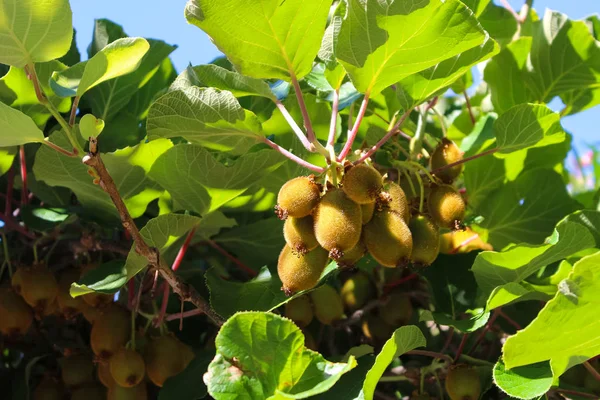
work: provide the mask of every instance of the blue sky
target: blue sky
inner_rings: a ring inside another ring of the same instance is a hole
[[[172,44],[176,44],[180,47],[172,54],[172,59],[179,72],[190,63],[196,65],[209,62],[220,54],[208,38],[199,28],[186,23],[183,13],[186,0],[105,0],[101,1],[85,0],[71,0],[74,17],[74,25],[77,31],[77,42],[82,55],[91,40],[94,18],[108,18],[122,25],[129,35],[160,39]],[[563,126],[574,134],[576,146],[582,150],[587,142],[600,144],[600,106],[585,112],[563,119]],[[600,12],[600,0],[534,0],[534,6],[541,14],[545,8],[560,10],[576,20],[594,13]],[[525,0],[508,0],[518,10]],[[551,104],[559,109],[560,104]]]

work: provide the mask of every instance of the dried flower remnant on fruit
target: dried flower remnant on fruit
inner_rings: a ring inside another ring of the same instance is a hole
[[[324,284],[313,291],[309,293],[311,299],[314,307],[315,318],[324,325],[329,325],[338,320],[342,319],[344,315],[344,311],[341,297],[337,290],[328,284]]]
[[[347,170],[342,180],[342,189],[347,196],[353,201],[358,204],[366,204],[374,202],[377,198],[383,187],[383,178],[379,172],[374,168],[365,164],[360,164]]]
[[[456,189],[449,185],[441,185],[432,188],[428,198],[428,205],[429,213],[433,220],[438,226],[447,228],[452,230],[463,229],[462,221],[465,215],[465,203],[461,195]]]
[[[284,237],[287,244],[294,251],[302,255],[316,248],[318,244],[314,231],[314,221],[311,215],[302,218],[288,217],[285,221],[283,231]]]
[[[430,169],[433,171],[442,168],[444,168],[434,174],[445,183],[451,183],[459,176],[463,169],[463,164],[456,165],[448,168],[447,166],[463,159],[463,153],[454,142],[446,138],[443,138],[440,144],[435,149],[431,155],[430,160]]]
[[[308,296],[304,295],[298,297],[291,300],[285,304],[285,311],[284,315],[288,318],[295,322],[298,326],[302,328],[308,326],[313,319],[314,315],[312,305]]]
[[[312,211],[318,203],[321,195],[321,189],[320,185],[316,183],[313,175],[306,177],[298,177],[290,180],[283,185],[279,191],[275,211],[278,217],[283,220],[289,217],[301,218],[310,215]]]
[[[303,255],[295,254],[293,250],[286,245],[280,253],[278,261],[278,274],[283,284],[282,290],[289,296],[297,292],[313,288],[317,283],[327,263],[328,257],[327,251],[319,247]]]
[[[392,268],[405,265],[410,259],[413,244],[412,239],[412,235],[407,225],[399,214],[388,210],[375,212],[373,218],[364,228],[363,239],[368,250],[372,257],[383,266]]]
[[[408,226],[411,232],[413,240],[413,244],[411,256],[411,262],[418,266],[428,266],[432,264],[438,256],[440,247],[439,228],[434,224],[430,218],[424,215],[416,215],[412,217]]]
[[[481,386],[478,373],[476,369],[465,364],[459,364],[450,367],[446,378],[445,385],[446,390],[451,400],[475,400],[479,399],[481,392]]]
[[[379,197],[377,207],[378,211],[387,210],[395,212],[399,214],[408,225],[410,218],[410,208],[405,194],[402,188],[397,184],[393,182],[388,182],[385,186],[385,194]]]
[[[367,248],[361,239],[356,246],[350,250],[345,252],[343,256],[336,261],[339,267],[353,267],[365,256],[367,252]]]

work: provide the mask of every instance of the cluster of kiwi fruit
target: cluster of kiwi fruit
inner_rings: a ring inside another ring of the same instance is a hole
[[[427,188],[427,212],[411,206],[412,199],[423,195],[410,183],[388,181],[374,166],[364,163],[356,165],[348,164],[338,185],[327,181],[325,185],[318,184],[314,175],[294,178],[284,184],[279,192],[275,209],[277,216],[285,221],[283,231],[286,244],[279,256],[278,271],[285,292],[289,295],[315,287],[329,259],[333,259],[341,266],[353,266],[368,252],[381,266],[393,268],[410,264],[417,266],[428,266],[438,257],[440,245],[440,227],[451,230],[461,229],[465,211],[465,203],[461,195],[450,183],[461,173],[461,166],[451,166],[441,170]],[[444,139],[431,156],[431,169],[436,170],[461,159],[463,155],[454,143]]]

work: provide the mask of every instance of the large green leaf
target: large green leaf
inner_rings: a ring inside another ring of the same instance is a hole
[[[567,279],[563,280],[559,285],[559,291],[553,299],[547,303],[530,325],[513,336],[508,338],[503,348],[503,356],[506,368],[510,369],[549,360],[554,375],[558,376],[572,366],[583,362],[600,353],[600,332],[598,328],[597,310],[600,305],[600,299],[598,295],[600,288],[600,251],[592,255],[583,258],[575,264],[573,270]]]
[[[0,147],[0,177],[6,173],[11,167],[13,165],[14,159],[18,150],[18,147],[14,146],[12,147]]]
[[[73,28],[72,23],[72,13],[68,0],[0,0],[0,49],[0,63],[6,64],[17,67],[23,67],[29,63],[47,62],[60,57],[67,53],[71,45]]]
[[[499,360],[494,367],[493,374],[495,384],[502,390],[513,398],[522,399],[533,399],[546,393],[552,385],[553,381],[553,376],[552,371],[548,362],[542,362],[530,365],[515,368],[507,370],[502,360]]]
[[[241,74],[256,78],[275,78],[289,81],[293,75],[300,79],[310,72],[313,61],[319,49],[326,23],[331,1],[323,0],[258,0],[250,2],[246,0],[189,0],[185,9],[185,15],[188,22],[198,26],[209,35],[217,46],[235,66]]]
[[[94,22],[94,27],[92,41],[87,50],[89,59],[99,52],[109,44],[120,38],[124,38],[128,36],[125,32],[122,26],[108,19],[96,19]]]
[[[343,64],[357,89],[364,93],[377,94],[387,87],[413,74],[424,70],[481,45],[486,41],[487,35],[479,24],[470,10],[457,0],[440,1],[436,0],[415,2],[407,1],[349,0],[347,15],[340,30],[336,51],[337,58]]]
[[[126,283],[128,279],[127,272],[124,265],[126,263],[122,260],[114,260],[103,264],[92,270],[87,272],[79,281],[71,284],[70,291],[71,296],[75,297],[95,292],[109,294],[113,294],[119,291]]]
[[[236,314],[223,325],[216,338],[217,353],[204,377],[210,395],[217,400],[226,399],[301,399],[327,391],[347,372],[356,367],[356,359],[352,357],[345,363],[335,363],[325,360],[322,355],[304,347],[304,336],[298,327],[291,321],[271,313],[249,312],[241,312]]]
[[[407,352],[416,348],[426,346],[426,341],[424,335],[418,327],[414,326],[405,326],[397,329],[389,340],[385,344],[380,352],[377,356],[373,366],[366,376],[363,386],[362,398],[366,400],[373,400],[375,389],[379,380],[390,364],[394,359]]]
[[[183,137],[190,141],[199,143],[211,149],[223,151],[230,151],[236,154],[243,154],[253,145],[257,143],[257,135],[261,134],[261,126],[257,118],[253,113],[242,108],[231,92],[208,88],[200,88],[193,86],[186,89],[173,91],[166,94],[153,103],[148,114],[147,131],[150,139],[163,138]]]
[[[19,145],[34,142],[42,142],[44,138],[43,132],[38,128],[32,119],[20,111],[12,108],[4,103],[0,102],[0,147],[6,147]]]
[[[510,43],[518,28],[518,24],[512,13],[504,7],[495,5],[492,1],[485,8],[482,13],[477,17],[482,26],[490,35],[494,39],[503,47],[507,44]]]
[[[283,161],[282,155],[269,149],[249,153],[242,156],[227,166],[219,161],[208,151],[201,146],[190,144],[180,144],[165,152],[154,164],[150,172],[150,177],[156,181],[170,193],[174,203],[174,210],[190,210],[202,215],[209,213],[241,194],[261,178],[275,170]]]

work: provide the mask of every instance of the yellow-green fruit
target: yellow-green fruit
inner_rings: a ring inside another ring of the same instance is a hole
[[[438,226],[454,230],[460,229],[465,213],[465,203],[459,192],[450,185],[441,185],[433,188],[430,193],[428,199],[428,205],[429,213]]]
[[[57,300],[59,309],[66,319],[71,319],[83,310],[83,301],[81,297],[72,297],[70,293],[70,288],[72,283],[77,281],[80,272],[74,269],[70,269],[62,273],[58,282],[59,289],[56,300]]]
[[[285,221],[283,231],[285,240],[287,244],[291,249],[300,254],[304,254],[316,248],[318,244],[314,231],[314,224],[313,217],[309,215],[301,218],[288,217]]]
[[[344,254],[337,262],[338,266],[345,267],[350,267],[354,266],[357,262],[361,260],[367,252],[367,249],[362,239],[354,248],[348,251],[344,252]]]
[[[90,345],[95,355],[106,361],[129,341],[131,332],[130,323],[130,315],[126,310],[117,305],[113,305],[106,308],[101,314],[97,316],[92,326],[90,337]]]
[[[376,204],[377,203],[373,202],[372,203],[362,204],[361,206],[362,220],[362,224],[364,225],[368,223],[372,218],[375,208]]]
[[[111,375],[117,384],[124,387],[133,387],[138,385],[142,380],[145,374],[145,364],[141,355],[134,350],[126,348],[121,348],[111,357],[109,362]]]
[[[393,332],[393,328],[387,324],[379,317],[373,314],[369,315],[363,320],[361,325],[364,336],[376,342],[383,342],[390,338]]]
[[[463,152],[458,148],[454,142],[444,137],[441,142],[432,153],[430,159],[430,169],[433,171],[463,159]],[[436,176],[446,183],[451,183],[459,176],[463,169],[463,163],[455,166],[447,168],[435,173]]]
[[[322,247],[330,252],[330,257],[337,260],[343,257],[345,251],[348,251],[354,248],[360,240],[362,227],[362,215],[360,206],[349,198],[346,195],[342,190],[334,189],[329,191],[325,194],[315,209],[314,230],[318,242]]]
[[[325,325],[329,325],[334,321],[342,319],[344,314],[342,300],[337,290],[326,284],[309,293],[313,304],[315,316],[319,322]]]
[[[109,400],[148,400],[147,387],[145,381],[135,387],[131,388],[127,388],[116,385],[112,386],[109,390],[106,399]]]
[[[351,311],[357,310],[367,303],[367,301],[374,296],[374,288],[367,275],[362,272],[358,272],[346,280],[343,285],[340,292],[345,307]]]
[[[103,309],[93,307],[89,305],[85,302],[83,302],[81,311],[85,319],[91,324],[93,324],[98,317],[103,313]]]
[[[177,338],[170,334],[151,339],[146,349],[146,353],[145,358],[147,375],[154,384],[161,388],[167,379],[180,373],[185,367],[181,351],[181,344]]]
[[[375,212],[372,220],[364,227],[363,239],[369,252],[376,261],[384,266],[392,268],[406,264],[410,258],[413,244],[410,230],[402,217],[397,213],[386,210]]]
[[[313,319],[314,315],[311,302],[307,295],[303,295],[292,300],[285,304],[285,316],[293,321],[300,327],[305,327],[310,324]]]
[[[383,179],[380,173],[374,168],[365,164],[360,164],[349,169],[345,174],[342,180],[342,189],[349,198],[358,204],[367,204],[375,201],[382,189],[383,183]]]
[[[309,331],[305,330],[303,330],[303,332],[305,340],[305,347],[309,349],[314,351],[318,351],[318,347],[316,342],[313,336]]]
[[[31,396],[31,400],[62,400],[64,397],[64,390],[62,386],[55,380],[48,376],[44,376],[40,382],[33,391]]]
[[[389,296],[388,301],[380,307],[379,312],[381,319],[389,325],[395,328],[408,324],[412,318],[413,312],[413,308],[409,298],[404,294],[400,292],[392,292]]]
[[[54,275],[45,265],[39,265],[34,267],[25,269],[21,281],[21,295],[24,299],[39,315],[43,315],[48,307],[53,303],[57,296],[58,292],[58,284]]]
[[[97,385],[92,385],[80,388],[73,391],[71,395],[71,400],[105,400],[107,395],[106,390],[103,386]]]
[[[448,394],[451,400],[478,400],[481,393],[481,387],[478,373],[476,369],[464,364],[459,364],[450,367],[446,378],[445,387]]]
[[[10,288],[2,287],[4,288],[0,288],[0,332],[7,336],[16,336],[25,334],[29,329],[33,321],[33,314],[31,309],[19,295]]]
[[[116,383],[110,371],[110,361],[102,361],[97,363],[97,375],[98,379],[105,387],[109,388],[116,384]]]
[[[60,362],[61,366],[61,378],[66,387],[75,388],[94,381],[94,365],[91,358],[83,354],[80,354],[62,358]]]
[[[113,302],[115,297],[113,295],[94,292],[90,293],[81,296],[84,302],[93,307],[103,307]],[[90,264],[82,268],[81,275],[80,277],[82,277],[89,272],[99,267],[93,264]]]
[[[440,247],[439,228],[432,222],[430,218],[424,215],[416,215],[411,218],[409,225],[413,240],[413,246],[411,256],[411,263],[421,266],[428,266],[432,264],[438,256]]]
[[[298,177],[290,180],[283,185],[279,191],[277,200],[276,213],[279,218],[283,220],[289,217],[301,218],[309,215],[319,202],[320,196],[320,187],[314,180],[314,176]]]
[[[403,219],[407,224],[410,219],[410,208],[405,194],[402,188],[398,184],[391,182],[386,185],[386,192],[389,196],[383,208],[398,213]]]
[[[303,255],[295,254],[293,250],[286,245],[280,253],[278,261],[278,274],[283,284],[282,290],[288,295],[304,290],[310,289],[316,285],[327,263],[328,257],[327,251],[319,247]]]
[[[11,285],[13,289],[17,294],[21,294],[23,277],[26,273],[27,267],[20,267],[15,270],[15,271],[12,276],[11,281]]]

